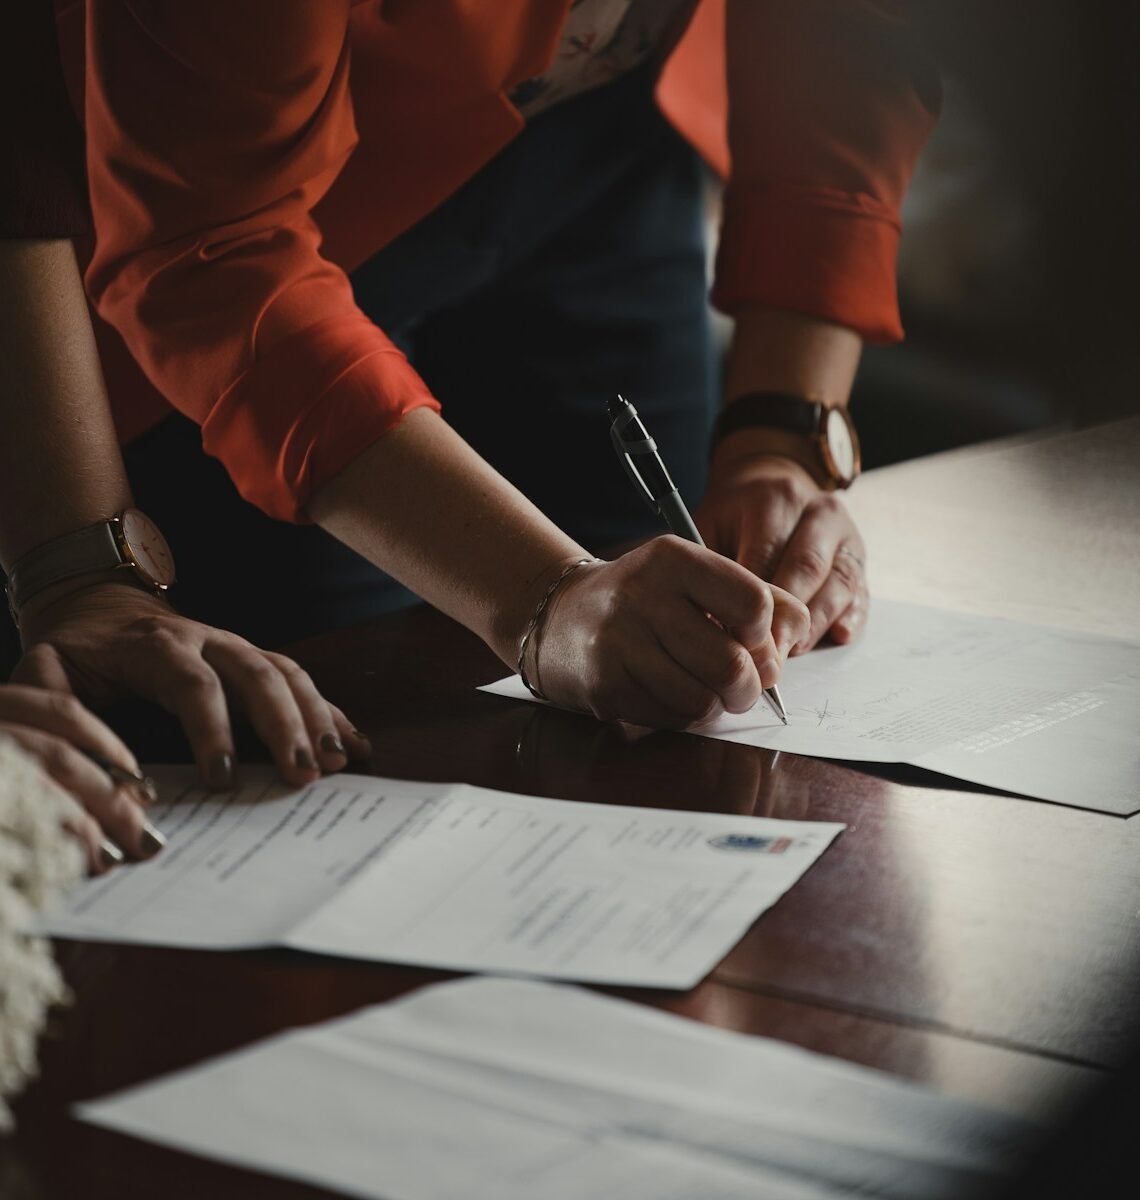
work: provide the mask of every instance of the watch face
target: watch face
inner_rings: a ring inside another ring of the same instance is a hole
[[[173,558],[168,545],[155,524],[138,509],[126,509],[121,516],[121,528],[126,550],[139,570],[155,584],[165,587],[173,583],[175,576]]]
[[[846,486],[854,479],[858,469],[858,456],[852,432],[843,412],[837,409],[830,409],[826,415],[824,434],[831,466],[841,485]]]

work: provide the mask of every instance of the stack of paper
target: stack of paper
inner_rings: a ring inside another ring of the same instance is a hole
[[[813,1200],[842,1195],[959,1200],[981,1194],[1020,1159],[1031,1130],[1021,1122],[865,1069],[765,1039],[745,1037],[570,987],[513,980],[471,979],[429,987],[403,1000],[281,1037],[78,1109],[91,1122],[203,1155],[316,1183],[356,1196],[401,1200],[569,1200],[619,1196],[626,1200]]]
[[[744,715],[726,715],[693,732],[746,744],[816,756],[859,761],[908,763],[983,785],[1084,808],[1125,815],[1140,811],[1140,643],[875,599],[866,635],[853,646],[822,648],[788,662],[780,684],[791,723],[785,728],[763,702]],[[484,689],[510,698],[534,700],[515,676]]]
[[[217,949],[276,944],[325,953],[450,969],[536,975],[629,985],[689,988],[714,967],[756,919],[802,876],[844,826],[840,825],[557,801],[471,787],[338,775],[297,791],[276,785],[269,770],[250,772],[241,791],[217,797],[197,789],[192,768],[155,768],[164,798],[150,816],[170,840],[163,854],[80,885],[45,922],[44,931],[58,936]]]

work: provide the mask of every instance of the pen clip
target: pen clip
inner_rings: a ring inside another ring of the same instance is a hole
[[[643,495],[652,511],[660,515],[660,505],[633,462],[632,458],[621,435],[621,428],[632,420],[632,414],[627,413],[619,417],[612,423],[610,433],[615,450],[628,476]],[[656,449],[651,439],[648,445],[649,449]]]

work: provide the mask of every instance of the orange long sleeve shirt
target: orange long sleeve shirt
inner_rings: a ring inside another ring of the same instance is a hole
[[[437,403],[403,354],[355,305],[347,273],[441,203],[517,134],[524,122],[505,94],[549,66],[570,0],[241,0],[57,0],[61,49],[74,100],[84,120],[95,244],[85,278],[96,310],[119,334],[154,388],[130,377],[112,347],[107,359],[116,420],[125,437],[138,433],[172,405],[201,424],[205,449],[222,461],[242,494],[272,516],[301,521],[308,497],[413,408]],[[851,327],[872,341],[901,337],[894,283],[901,199],[937,106],[937,83],[916,44],[901,0],[729,0],[727,39],[723,0],[703,0],[657,83],[660,107],[728,179],[713,301],[726,310],[748,303],[801,311]]]

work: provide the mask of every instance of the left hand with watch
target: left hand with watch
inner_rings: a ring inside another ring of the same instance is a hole
[[[96,706],[130,693],[155,702],[179,717],[206,786],[223,791],[236,782],[230,705],[242,710],[272,754],[282,779],[299,787],[370,753],[369,744],[339,709],[323,698],[305,671],[286,656],[261,649],[235,635],[180,616],[164,597],[174,578],[173,555],[157,527],[139,509],[127,508],[116,516],[53,539],[26,552],[10,569],[7,586],[9,605],[20,629],[25,653],[12,675],[12,682],[71,693]]]
[[[849,330],[798,314],[756,308],[739,312],[727,379],[728,400],[714,432],[709,485],[694,518],[708,546],[744,565],[760,577],[794,595],[809,607],[810,631],[791,649],[793,654],[805,653],[826,638],[841,645],[859,636],[866,623],[869,601],[865,570],[866,548],[852,518],[837,494],[852,483],[861,469],[858,437],[845,405],[861,349],[860,338]]]
[[[282,778],[298,787],[371,752],[342,712],[322,698],[305,671],[285,656],[261,650],[241,638],[179,615],[164,598],[174,579],[174,559],[159,529],[135,508],[109,408],[82,283],[69,239],[0,239],[0,427],[0,565],[6,570],[9,607],[19,628],[24,654],[12,676],[13,683],[64,693],[95,706],[129,694],[153,701],[178,716],[207,786],[221,791],[233,787],[235,758],[229,708],[243,710],[275,760]],[[109,839],[129,834],[88,804]],[[34,720],[30,724],[65,739],[69,733]],[[89,725],[77,748],[92,750]],[[85,795],[77,781],[72,794]]]

